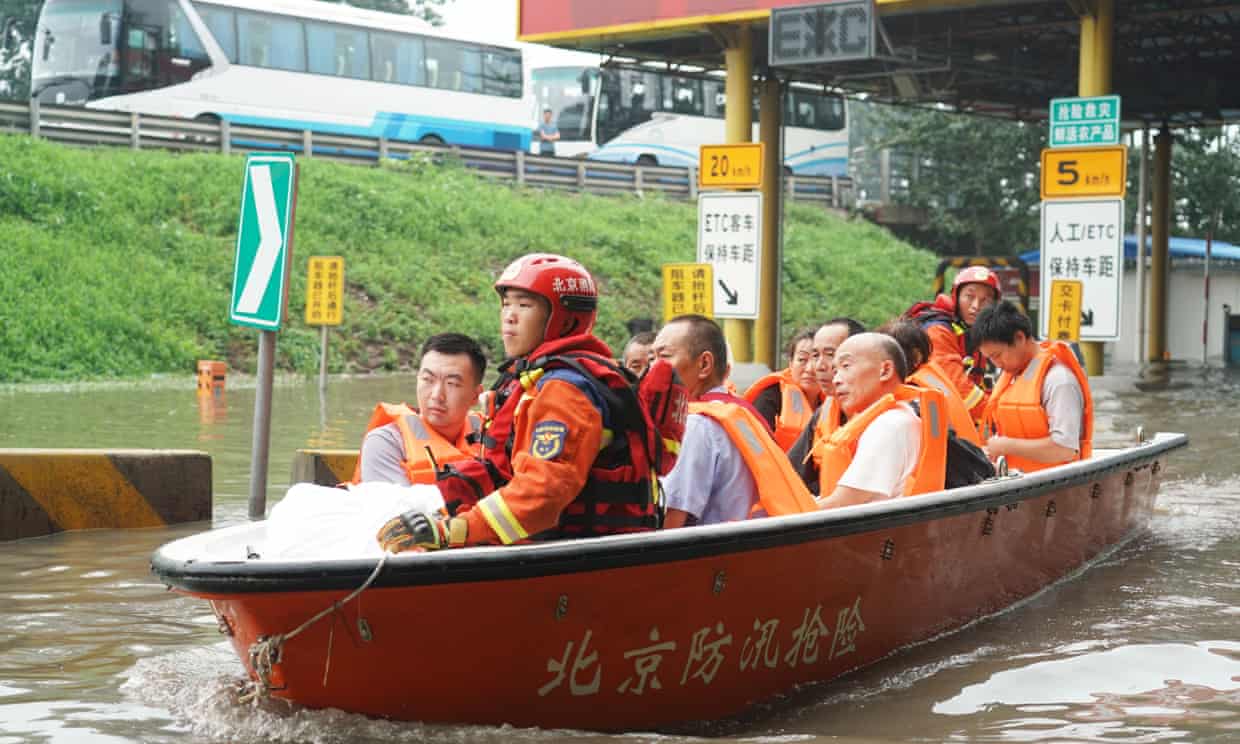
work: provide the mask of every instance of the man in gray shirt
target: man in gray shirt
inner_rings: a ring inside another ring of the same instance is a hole
[[[436,482],[436,471],[448,463],[471,457],[480,418],[469,412],[481,393],[486,360],[477,342],[463,334],[447,333],[431,337],[423,344],[417,386],[418,410],[414,411],[403,405],[380,404],[376,410],[362,444],[358,470],[361,482],[380,481],[402,485]]]

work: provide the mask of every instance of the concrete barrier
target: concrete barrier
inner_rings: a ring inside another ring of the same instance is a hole
[[[206,452],[181,450],[112,450],[0,449],[0,541],[47,535],[66,530],[151,527],[210,519],[212,511],[212,477],[210,456]]]
[[[351,479],[359,456],[359,450],[334,450],[298,449],[295,455],[292,466],[291,483],[311,482],[319,485],[334,486]]]

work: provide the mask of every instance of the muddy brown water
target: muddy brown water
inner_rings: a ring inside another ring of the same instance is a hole
[[[1136,426],[1190,434],[1191,448],[1173,453],[1151,529],[1030,601],[943,638],[909,649],[835,682],[813,686],[757,707],[736,720],[703,724],[681,733],[608,736],[579,732],[389,722],[333,711],[309,711],[274,703],[257,707],[235,703],[231,693],[243,667],[219,634],[207,604],[167,592],[147,571],[150,552],[166,541],[213,526],[233,525],[245,519],[254,392],[252,382],[230,376],[222,401],[202,405],[189,378],[165,378],[142,383],[0,388],[0,447],[198,448],[213,456],[215,505],[213,522],[157,529],[78,532],[0,544],[0,742],[229,742],[677,741],[704,738],[751,741],[1240,742],[1240,401],[1240,372],[1177,367],[1140,370],[1119,368],[1096,384],[1101,445],[1129,440]],[[292,455],[298,447],[354,447],[374,401],[412,398],[412,377],[332,378],[326,397],[320,397],[316,380],[279,379],[274,394],[269,504],[287,489]]]

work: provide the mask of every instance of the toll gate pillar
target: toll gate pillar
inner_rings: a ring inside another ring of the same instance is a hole
[[[783,367],[780,357],[780,313],[782,250],[783,151],[780,133],[782,125],[782,85],[778,79],[770,76],[761,86],[759,134],[764,147],[764,157],[762,178],[763,210],[762,220],[763,236],[759,313],[755,328],[755,361],[766,364],[772,371]]]
[[[1152,195],[1152,236],[1150,278],[1150,301],[1148,358],[1151,362],[1167,359],[1167,341],[1166,337],[1169,254],[1169,219],[1170,205],[1172,138],[1170,130],[1164,126],[1155,137],[1153,186]]]
[[[727,144],[752,142],[752,102],[753,90],[752,81],[753,59],[751,30],[747,23],[740,23],[727,30],[728,45],[725,51],[726,79],[725,140]],[[725,319],[724,332],[736,362],[749,362],[753,359],[752,340],[753,321],[742,319]]]
[[[1088,13],[1081,16],[1080,27],[1080,46],[1078,80],[1078,95],[1085,97],[1106,95],[1111,92],[1114,15],[1114,0],[1096,0],[1092,15]],[[1087,341],[1080,344],[1088,375],[1102,375],[1104,370],[1103,343],[1096,341]]]

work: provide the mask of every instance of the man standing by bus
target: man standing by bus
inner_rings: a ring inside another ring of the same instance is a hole
[[[553,111],[549,108],[544,108],[541,122],[535,131],[539,141],[539,155],[548,156],[555,156],[556,143],[561,137],[557,126],[553,121]]]

